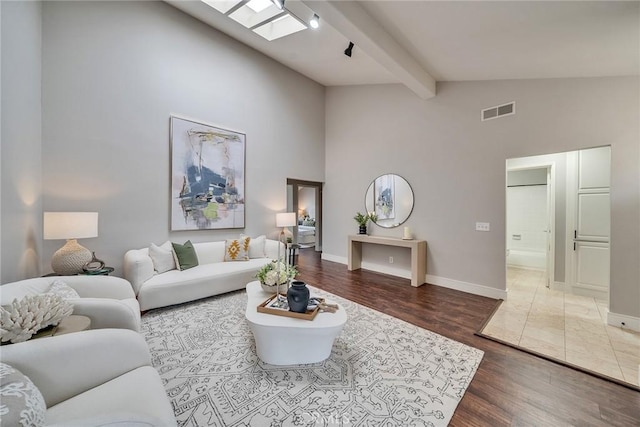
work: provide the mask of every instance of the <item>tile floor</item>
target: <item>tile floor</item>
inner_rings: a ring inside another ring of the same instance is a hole
[[[640,333],[606,325],[607,303],[590,298],[547,289],[544,282],[544,272],[514,268],[509,268],[507,274],[508,300],[502,303],[482,333],[502,340],[635,385],[639,386],[640,344]]]

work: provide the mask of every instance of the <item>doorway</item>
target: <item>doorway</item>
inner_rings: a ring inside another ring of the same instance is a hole
[[[545,288],[596,298],[603,303],[608,303],[609,287],[609,240],[610,218],[609,180],[610,176],[610,146],[567,152],[510,159],[506,160],[506,223],[507,277],[513,267],[543,272]],[[510,280],[506,280],[508,290]]]
[[[506,214],[506,233],[507,267],[540,272],[545,285],[548,289],[555,285],[555,185],[555,161],[548,159],[508,159],[507,164]]]
[[[540,189],[537,194],[538,206],[528,206],[526,210],[532,215],[537,211],[552,210],[551,221],[550,246],[555,247],[553,268],[547,267],[553,280],[549,284],[540,269],[510,266],[508,258],[506,264],[508,298],[499,307],[483,329],[482,334],[556,360],[632,384],[638,385],[638,357],[630,357],[629,349],[637,348],[640,343],[640,335],[608,324],[610,261],[609,255],[610,205],[609,193],[610,189],[611,148],[607,146],[562,153],[506,160],[507,184],[514,183],[509,178],[509,171],[539,169],[538,184],[542,187],[542,175],[546,170],[548,197],[545,205],[544,191]],[[507,194],[506,205],[507,217],[507,249],[518,247],[508,241],[522,233],[520,243],[524,238],[524,232],[520,233],[510,227],[509,206],[512,202]],[[530,220],[537,225],[538,238],[542,238],[542,221]]]
[[[293,242],[299,245],[301,250],[308,249],[314,250],[318,252],[322,250],[322,191],[323,183],[319,182],[293,179],[289,178],[287,181],[287,211],[297,213],[298,221],[298,225],[293,230]]]

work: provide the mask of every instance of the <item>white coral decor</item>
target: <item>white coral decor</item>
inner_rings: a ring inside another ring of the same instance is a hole
[[[15,299],[9,307],[0,307],[0,341],[5,342],[10,341],[14,343],[22,342],[27,340],[39,330],[51,325],[56,325],[63,319],[71,314],[73,310],[73,305],[57,295],[49,294],[39,294],[41,295],[26,296],[20,300]]]

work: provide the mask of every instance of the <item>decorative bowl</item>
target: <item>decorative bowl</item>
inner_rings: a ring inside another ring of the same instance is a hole
[[[277,286],[275,285],[268,285],[262,282],[261,281],[261,286],[264,291],[270,294],[275,294],[277,291]],[[283,286],[281,283],[281,290]]]

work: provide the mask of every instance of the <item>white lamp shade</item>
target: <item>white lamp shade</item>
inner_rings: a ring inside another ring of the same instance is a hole
[[[43,232],[45,240],[71,239],[92,238],[98,236],[98,212],[45,212],[43,219]]]
[[[276,226],[279,227],[286,227],[298,225],[297,224],[296,214],[293,212],[287,212],[285,213],[277,213],[276,216]]]

